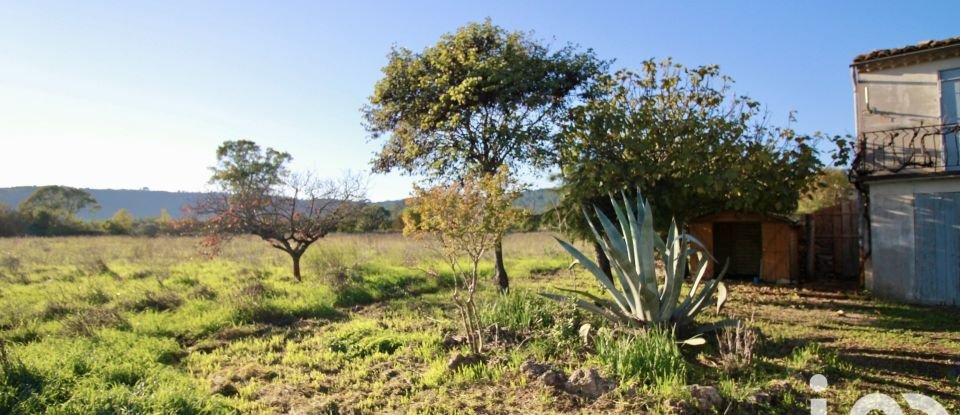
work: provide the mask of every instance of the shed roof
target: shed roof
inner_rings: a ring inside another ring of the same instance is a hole
[[[796,218],[789,215],[782,214],[749,212],[727,211],[723,211],[700,216],[688,222],[692,224],[697,223],[730,222],[780,222],[795,225],[799,222]]]

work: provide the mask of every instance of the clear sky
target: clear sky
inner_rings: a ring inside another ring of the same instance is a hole
[[[808,1],[631,1],[627,2],[519,1],[423,2],[163,1],[4,1],[0,7],[0,186],[60,184],[79,187],[169,190],[204,190],[217,145],[224,140],[246,138],[293,154],[293,168],[330,176],[369,169],[369,162],[379,143],[367,141],[359,110],[369,97],[392,44],[420,50],[467,22],[489,18],[510,30],[534,31],[535,36],[558,45],[570,42],[594,49],[601,58],[616,58],[614,68],[635,67],[644,59],[670,57],[688,66],[715,63],[736,80],[735,90],[767,105],[773,124],[784,124],[791,109],[798,112],[797,130],[805,132],[853,133],[853,107],[849,63],[859,53],[959,35],[956,1],[900,2]],[[373,201],[407,197],[412,179],[395,174],[372,176],[368,195]]]

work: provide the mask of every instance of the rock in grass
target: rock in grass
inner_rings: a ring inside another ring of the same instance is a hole
[[[549,369],[550,369],[550,366],[543,364],[538,363],[532,360],[525,360],[521,365],[519,369],[526,376],[528,380],[532,380],[537,378]]]
[[[567,379],[564,373],[558,370],[550,368],[537,377],[537,381],[549,387],[556,388],[563,388],[567,380]]]
[[[447,366],[448,371],[455,371],[463,367],[469,365],[474,365],[483,362],[483,357],[475,354],[465,355],[457,353],[448,361]]]
[[[211,382],[212,386],[211,389],[211,394],[217,394],[228,397],[237,395],[239,392],[235,385],[227,377],[222,375],[217,375]]]
[[[705,412],[712,413],[712,411],[719,409],[723,402],[723,400],[718,390],[712,386],[688,385],[688,391],[697,403],[698,409]]]
[[[757,392],[747,396],[746,401],[748,404],[757,405],[764,405],[768,404],[772,401],[772,397],[769,393],[761,392]]]
[[[467,337],[462,335],[449,335],[444,337],[442,341],[442,345],[444,349],[452,349],[461,346],[467,342]]]
[[[538,363],[532,360],[527,360],[522,363],[520,367],[520,372],[530,381],[539,382],[546,386],[554,388],[562,388],[565,384],[567,380],[566,376],[562,371],[545,364]]]
[[[601,377],[595,368],[580,368],[573,372],[565,384],[565,388],[568,392],[586,397],[595,398],[600,396],[614,388],[614,382],[609,381]]]

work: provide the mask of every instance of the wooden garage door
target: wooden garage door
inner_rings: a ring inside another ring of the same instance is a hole
[[[714,238],[714,254],[721,265],[729,258],[730,264],[727,274],[736,277],[753,277],[759,275],[762,257],[761,226],[760,222],[725,223],[719,222],[714,224],[713,234]]]
[[[915,247],[916,273],[916,280],[913,285],[917,301],[927,304],[960,304],[960,210],[957,205],[960,200],[960,193],[935,193],[931,194],[917,194],[915,198],[915,229],[916,243]]]

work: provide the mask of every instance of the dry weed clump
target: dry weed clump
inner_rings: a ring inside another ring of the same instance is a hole
[[[721,365],[724,371],[730,374],[736,374],[741,373],[752,365],[754,353],[757,346],[759,337],[756,329],[753,325],[753,318],[749,320],[738,320],[736,327],[728,328],[722,331],[718,336],[718,347],[721,361]]]
[[[66,334],[78,336],[93,336],[99,328],[108,328],[125,329],[130,327],[129,322],[120,315],[116,310],[103,308],[101,309],[90,309],[75,314],[68,318],[63,320],[63,329]]]

